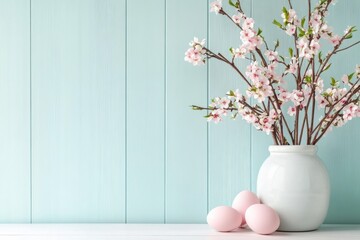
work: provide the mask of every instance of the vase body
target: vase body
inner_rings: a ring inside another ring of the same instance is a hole
[[[259,171],[257,182],[257,193],[262,203],[271,207],[279,214],[280,220],[279,231],[307,231],[316,230],[323,222],[326,216],[329,204],[330,192],[330,186],[328,173],[326,167],[317,155],[317,147],[312,145],[306,146],[269,146],[270,155],[264,162]]]

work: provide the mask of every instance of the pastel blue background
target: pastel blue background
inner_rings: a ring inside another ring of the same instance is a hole
[[[212,61],[206,66],[194,67],[182,60],[189,41],[195,36],[208,39],[208,44],[212,49],[226,53],[228,48],[239,44],[239,32],[223,17],[208,13],[208,0],[0,0],[0,221],[5,223],[98,222],[157,223],[204,223],[209,209],[219,205],[230,204],[237,193],[245,189],[255,190],[257,171],[268,154],[267,148],[271,141],[269,137],[256,131],[242,121],[227,120],[222,124],[207,124],[202,112],[194,112],[188,107],[192,104],[206,105],[210,97],[221,96],[230,89],[241,87],[240,80],[226,65]],[[332,188],[330,208],[326,223],[360,223],[360,185],[359,120],[354,120],[348,125],[329,134],[319,146],[319,154],[329,169]],[[281,8],[288,1],[278,0],[243,0],[247,12],[256,19],[257,26],[261,26],[270,41],[288,38],[270,23],[274,17],[279,17]],[[349,25],[360,25],[360,0],[339,0],[329,20],[339,34]],[[359,46],[335,58],[331,74],[338,77],[350,72],[359,60]],[[296,0],[303,13],[306,0]]]

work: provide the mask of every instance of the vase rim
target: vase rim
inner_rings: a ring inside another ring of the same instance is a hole
[[[318,148],[317,147],[316,145],[270,145],[269,148],[269,152],[274,153],[316,153]]]

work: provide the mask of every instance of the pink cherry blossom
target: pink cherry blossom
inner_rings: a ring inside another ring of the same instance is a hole
[[[205,63],[205,57],[204,55],[206,51],[202,48],[205,46],[205,40],[204,38],[201,42],[197,37],[193,37],[195,38],[188,44],[192,47],[185,52],[185,56],[184,60],[188,62],[193,64],[194,66],[199,65],[201,65]]]
[[[295,23],[293,22],[297,20],[297,18],[296,11],[294,9],[290,9],[288,10],[288,14],[287,19],[284,13],[281,14],[282,19],[283,17],[283,22],[286,23]]]
[[[197,37],[193,37],[195,38],[191,41],[190,42],[189,44],[190,46],[195,48],[200,51],[205,46],[206,40],[204,39],[200,41]]]
[[[235,102],[238,102],[243,99],[243,95],[241,94],[239,89],[234,90],[236,91],[232,91],[234,95],[232,96],[230,96],[230,92],[227,93],[229,99],[234,99]]]
[[[244,45],[240,46],[241,47],[235,49],[234,52],[234,57],[236,58],[240,58],[244,59],[247,53],[247,49],[245,45]]]
[[[279,93],[278,98],[281,102],[285,103],[283,102],[288,102],[291,98],[291,93],[290,93],[284,89],[279,86],[280,94]]]
[[[218,109],[213,111],[212,111],[208,117],[207,118],[208,121],[212,121],[217,124],[218,123],[222,121],[223,120],[221,115],[223,114],[223,110]]]
[[[250,41],[249,40],[255,36],[256,32],[252,29],[244,29],[244,30],[240,32],[240,36],[241,40],[245,43]]]
[[[244,22],[243,23],[242,27],[244,30],[249,29],[253,29],[254,25],[254,19],[250,18],[246,18]]]
[[[235,22],[233,23],[240,24],[241,22],[241,16],[237,15],[233,15],[232,18],[232,20]]]
[[[309,42],[307,38],[305,37],[301,37],[297,42],[297,48],[298,48],[300,52],[299,57],[303,57],[309,60],[312,58],[313,53],[309,47]]]
[[[222,98],[220,99],[219,104],[220,108],[228,108],[230,103],[230,100],[229,99],[224,97],[225,98]]]
[[[275,53],[274,51],[266,50],[265,53],[266,56],[269,60],[270,61],[276,60],[278,56],[278,54],[275,50]]]
[[[314,52],[311,54],[315,54],[315,56],[318,52],[320,48],[320,45],[318,41],[319,40],[313,39],[310,44],[310,49]]]
[[[289,24],[286,26],[286,33],[291,36],[295,34],[296,30],[297,27],[295,25]]]
[[[308,39],[305,37],[301,37],[303,38],[298,39],[297,43],[297,47],[301,52],[303,48],[308,47]]]
[[[343,118],[345,122],[352,120],[355,116],[356,118],[356,114],[357,112],[358,106],[356,106],[356,105],[352,103],[350,104],[344,108],[343,113],[344,111],[343,116]]]
[[[193,64],[194,66],[199,65],[201,65],[205,63],[205,58],[204,60],[202,52],[197,50],[198,49],[190,48],[185,53],[185,61],[186,61]]]
[[[346,75],[343,75],[341,79],[344,84],[349,84],[349,79],[348,75],[344,74]]]
[[[319,77],[316,83],[316,91],[317,93],[321,93],[323,91],[324,85],[323,79],[322,79]]]
[[[335,46],[339,45],[341,40],[341,37],[337,35],[334,35],[336,36],[332,36],[330,39],[330,42]]]
[[[307,47],[305,48],[303,48],[299,55],[299,57],[303,57],[308,60],[310,60],[313,56],[313,51],[312,51]]]
[[[253,37],[248,40],[249,43],[251,43],[251,46],[259,48],[257,47],[260,47],[262,45],[263,41],[261,37],[256,35],[256,36]],[[253,48],[252,50],[254,50]]]
[[[277,67],[278,63],[275,61],[270,64],[268,64],[268,71],[266,72],[271,73],[271,76],[274,76],[276,67]]]
[[[298,66],[298,62],[296,57],[292,57],[291,61],[289,65],[289,68],[284,72],[289,73],[295,74],[297,72]]]
[[[289,99],[296,105],[294,106],[299,106],[300,104],[304,99],[304,95],[302,91],[298,90],[293,90],[291,94],[291,98]]]
[[[243,111],[242,112],[242,118],[249,123],[252,123],[253,124],[257,122],[258,120],[255,114],[251,113],[251,111],[247,109]]]
[[[210,3],[210,12],[216,12],[214,13],[218,14],[222,8],[222,0],[217,0],[215,1]]]
[[[318,33],[320,30],[321,25],[322,21],[322,18],[321,13],[320,15],[318,11],[316,11],[312,14],[309,24],[312,28],[315,33]]]
[[[294,106],[290,106],[288,109],[288,113],[291,117],[292,116],[296,115],[296,107]]]

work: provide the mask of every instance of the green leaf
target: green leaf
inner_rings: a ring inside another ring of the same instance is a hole
[[[305,31],[301,28],[298,28],[299,32],[299,37],[303,37],[305,35]]]
[[[336,78],[331,77],[331,81],[330,85],[334,87],[336,87],[338,82],[334,79]]]
[[[283,29],[283,27],[281,23],[274,19],[272,23],[282,29]]]
[[[259,28],[257,34],[258,35],[260,35],[262,33],[262,29]]]
[[[278,39],[277,38],[275,45],[275,49],[277,49],[279,47],[280,43]]]
[[[320,2],[320,6],[321,5],[327,2],[329,0],[321,0]]]
[[[289,48],[289,53],[290,57],[293,57],[293,49],[291,48]]]
[[[234,50],[231,46],[231,48],[229,48],[230,53],[233,54],[234,54]]]
[[[306,84],[307,83],[311,83],[312,81],[312,80],[311,76],[306,76],[305,79]]]
[[[331,63],[329,64],[324,68],[323,72],[324,72],[330,68],[331,67]]]
[[[233,90],[230,90],[229,92],[229,96],[235,96],[235,94]]]
[[[318,54],[319,63],[322,64],[323,62],[322,57],[322,53],[321,50]]]
[[[301,21],[301,27],[304,28],[305,21],[305,17],[303,17]]]
[[[352,73],[349,75],[348,76],[349,82],[351,80],[355,73],[356,72]]]
[[[232,7],[236,7],[236,5],[230,0],[229,1],[229,5],[234,6]]]
[[[351,39],[353,37],[352,33],[350,33],[346,35],[345,39]]]
[[[313,33],[313,29],[310,27],[307,32],[308,36],[309,35]]]
[[[285,62],[285,58],[283,56],[279,55],[280,59]]]
[[[289,13],[285,7],[283,7],[282,10],[283,14],[284,13],[286,21],[289,17]]]

